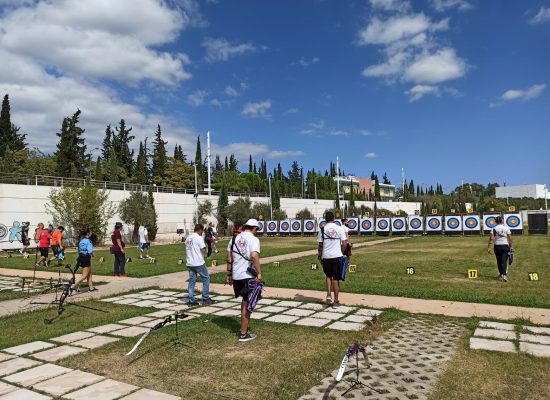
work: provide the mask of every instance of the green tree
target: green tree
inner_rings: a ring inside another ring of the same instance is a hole
[[[100,157],[101,156],[98,156],[95,163],[94,179],[97,180],[103,180],[103,172],[102,161]]]
[[[162,134],[160,125],[157,125],[157,129],[155,133],[155,137],[153,141],[152,173],[154,181],[158,184],[162,182],[168,163],[166,147],[167,141],[162,140]],[[177,157],[180,161],[185,162],[185,161],[181,159],[179,152]]]
[[[0,171],[8,173],[27,174],[31,171],[40,171],[41,175],[54,176],[57,174],[57,163],[55,157],[41,153],[38,149],[29,150],[27,149],[15,151],[8,148],[3,157],[0,157]]]
[[[375,180],[375,185],[374,194],[375,200],[380,201],[381,199],[380,191],[380,187],[378,179]]]
[[[105,132],[104,138],[102,144],[102,158],[103,160],[107,160],[113,148],[113,132],[111,128],[111,125],[107,125]]]
[[[268,203],[256,203],[252,206],[251,211],[251,218],[254,218],[262,220],[270,219],[271,218],[271,214],[270,207]]]
[[[151,203],[148,195],[142,192],[131,192],[128,198],[125,199],[120,202],[119,213],[122,220],[126,223],[133,226],[132,237],[132,242],[137,243],[139,239],[139,226],[141,225],[146,226],[149,232],[150,227],[156,226],[156,215],[154,207]]]
[[[383,179],[383,183],[386,184],[391,184],[391,182],[387,176],[386,172],[384,172]]]
[[[166,186],[170,186],[178,188],[194,188],[194,168],[190,165],[182,161],[169,158],[167,166],[161,184]]]
[[[193,223],[196,224],[200,223],[200,224],[204,225],[208,222],[207,217],[213,214],[213,204],[208,200],[206,200],[202,202],[199,202],[197,206],[197,210],[193,218]]]
[[[186,161],[186,156],[183,151],[181,145],[176,145],[174,149],[174,160],[180,161],[183,163],[187,162]]]
[[[86,146],[83,136],[84,130],[78,126],[81,111],[77,110],[71,117],[64,118],[60,132],[56,134],[60,138],[57,146],[57,150],[55,154],[57,161],[57,172],[58,176],[67,177],[81,177],[85,176],[87,167]]]
[[[157,238],[156,237],[158,230],[158,213],[157,215],[154,199],[153,193],[151,190],[148,192],[148,196],[149,204],[152,209],[152,213],[153,219],[150,224],[151,225],[144,225],[147,226],[149,239],[153,241]]]
[[[288,218],[286,211],[278,209],[273,211],[273,219],[276,220],[283,220]]]
[[[119,182],[124,181],[127,177],[126,172],[122,166],[120,166],[117,157],[116,151],[113,148],[109,155],[107,160],[104,161],[103,170],[103,175],[105,180],[113,182]]]
[[[228,199],[228,193],[225,185],[222,185],[221,188],[218,199],[217,210],[218,229],[222,230],[226,230],[228,227],[228,219],[227,208],[229,204]]]
[[[202,174],[203,168],[203,161],[201,148],[200,137],[198,135],[197,140],[195,159],[194,163],[195,163],[197,170],[197,179],[199,190],[201,190],[203,186]]]
[[[27,149],[25,141],[26,135],[18,133],[20,128],[11,123],[11,112],[8,93],[3,98],[0,115],[0,157],[4,157],[8,148],[14,152]]]
[[[301,210],[296,214],[296,218],[299,219],[305,220],[306,219],[312,219],[313,217],[313,213],[307,208],[305,208]]]
[[[138,156],[137,157],[135,170],[134,177],[135,182],[144,185],[148,184],[149,180],[149,174],[147,162],[147,157],[145,148],[142,142],[140,140]]]
[[[251,202],[250,198],[246,197],[238,198],[233,202],[227,208],[228,219],[232,222],[235,227],[239,226],[245,223],[251,216],[252,211],[251,208]]]
[[[126,124],[124,119],[121,119],[118,127],[115,127],[116,133],[113,138],[113,147],[116,153],[117,157],[118,165],[123,168],[129,178],[133,175],[134,169],[134,150],[130,151],[130,142],[136,137],[130,134],[133,128],[127,128]]]
[[[90,228],[93,234],[91,239],[95,243],[102,243],[106,234],[107,226],[109,219],[116,213],[116,207],[108,199],[108,192],[89,184],[81,186],[65,186],[60,189],[55,189],[50,192],[49,198],[49,202],[46,206],[46,210],[51,215],[55,225],[63,225],[67,230],[67,236],[74,244],[78,237],[78,233],[81,228],[86,227]]]

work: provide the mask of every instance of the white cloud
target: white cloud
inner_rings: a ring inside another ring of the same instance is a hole
[[[350,133],[348,131],[342,130],[332,130],[330,133],[331,136],[350,136]]]
[[[268,153],[268,158],[281,158],[296,157],[300,157],[305,155],[305,153],[301,150],[284,150],[286,151],[280,150],[275,150]]]
[[[287,115],[299,113],[301,111],[298,108],[294,107],[292,108],[290,108],[286,110],[283,114],[283,115]]]
[[[312,122],[308,124],[308,125],[314,129],[318,130],[323,129],[325,125],[325,121],[324,120],[320,120],[316,122]]]
[[[440,94],[440,90],[437,86],[425,85],[417,85],[405,92],[409,97],[409,101],[412,102],[419,100],[425,96],[429,94],[438,96]]]
[[[250,42],[244,43],[231,42],[223,38],[207,38],[202,42],[202,46],[206,49],[206,61],[213,63],[213,62],[226,61],[230,58],[241,55],[253,53],[259,50],[258,46]]]
[[[312,65],[316,64],[321,60],[317,57],[314,57],[310,59],[307,58],[302,56],[299,61],[298,63],[304,68],[306,68]]]
[[[369,152],[364,155],[365,160],[366,159],[370,159],[378,157],[377,156],[377,154],[373,152]]]
[[[409,10],[411,6],[408,0],[370,0],[371,5],[374,9],[378,9],[386,11],[399,11],[401,12]]]
[[[544,22],[550,21],[550,7],[541,6],[541,7],[538,12],[530,21],[531,24],[537,24],[546,23]]]
[[[403,76],[404,80],[411,81],[417,83],[430,83],[432,84],[459,78],[465,74],[467,67],[465,62],[457,56],[455,50],[451,48],[443,48],[433,54],[421,56],[408,67]]]
[[[390,44],[397,41],[413,37],[423,32],[432,31],[444,30],[448,29],[448,18],[434,24],[431,20],[422,13],[420,14],[402,15],[391,17],[385,20],[381,20],[377,16],[372,19],[367,27],[362,29],[359,33],[359,45],[380,44]]]
[[[533,99],[541,95],[545,90],[547,86],[546,84],[537,84],[525,89],[514,89],[508,90],[501,96],[501,100],[505,101],[518,100],[528,100]]]
[[[187,103],[195,107],[197,107],[203,104],[205,100],[208,95],[208,92],[203,90],[196,90],[196,91],[188,95],[186,99]]]
[[[361,129],[363,130],[360,130],[360,134],[363,136],[371,136],[374,134],[369,130],[365,129]]]
[[[462,0],[430,0],[430,4],[434,10],[440,12],[444,12],[450,9],[455,8],[461,11],[466,11],[472,9],[473,7],[468,1]]]
[[[232,97],[238,97],[239,95],[238,91],[231,86],[227,85],[224,91],[224,92],[227,96]]]
[[[267,144],[247,142],[241,142],[239,143],[232,143],[225,146],[221,146],[215,143],[212,144],[212,153],[214,156],[218,155],[222,158],[234,154],[238,160],[247,160],[250,155],[254,158],[264,157],[266,158],[275,159],[305,156],[304,152],[300,150],[275,150],[270,148]]]
[[[272,105],[271,101],[268,100],[260,102],[250,102],[246,104],[241,112],[241,115],[248,118],[261,118],[270,119],[271,117],[269,111]]]

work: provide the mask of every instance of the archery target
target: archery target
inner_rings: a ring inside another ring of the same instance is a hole
[[[392,227],[392,232],[406,232],[406,225],[405,218],[403,217],[393,217],[391,221]]]
[[[258,221],[259,226],[257,232],[261,233],[264,232],[265,228],[265,224],[264,221]]]
[[[334,223],[339,226],[342,226],[342,223],[340,219],[335,219]]]
[[[506,213],[504,216],[504,222],[507,227],[512,230],[521,230],[523,229],[521,213]]]
[[[462,230],[462,217],[460,216],[446,216],[445,219],[445,231],[448,232],[461,232]]]
[[[376,219],[376,232],[389,232],[390,228],[390,218],[386,217],[380,217]]]
[[[361,218],[360,228],[360,232],[372,232],[373,230],[373,222],[371,217]]]
[[[480,230],[480,219],[478,215],[469,215],[464,217],[463,224],[464,228],[463,226],[464,231],[475,231],[479,232]]]
[[[316,223],[315,225],[315,220],[305,220],[304,223],[304,232],[307,233],[314,233],[315,231]]]
[[[277,233],[277,221],[271,220],[267,222],[267,233]]]
[[[408,219],[409,231],[415,231],[413,232],[423,231],[424,226],[422,217],[418,216],[409,216]]]
[[[317,224],[319,231],[321,227],[322,229],[326,224],[327,223],[325,219],[321,218],[318,221],[318,226]]]
[[[350,218],[349,220],[348,218],[348,223],[347,225],[350,231],[357,231],[359,226],[359,219],[357,218]]]
[[[0,240],[4,239],[7,235],[8,234],[8,230],[6,226],[2,224],[0,224]]]
[[[302,229],[302,221],[300,220],[292,220],[291,223],[291,232],[294,233],[301,233]]]
[[[497,226],[496,219],[496,217],[500,215],[498,214],[495,213],[491,214],[484,214],[483,217],[483,221],[484,231],[489,231],[493,229],[493,228]]]
[[[288,220],[284,220],[280,222],[279,228],[279,232],[282,233],[288,233],[290,230],[290,221]]]
[[[427,231],[432,232],[438,232],[442,231],[442,216],[428,216],[427,219],[426,223]]]

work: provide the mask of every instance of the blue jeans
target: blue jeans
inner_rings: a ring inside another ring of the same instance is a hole
[[[209,298],[209,291],[210,279],[209,274],[207,268],[205,264],[201,266],[188,266],[189,273],[188,290],[188,296],[189,302],[195,302],[194,294],[195,286],[198,274],[200,276],[203,284],[202,287],[202,299],[204,300]]]

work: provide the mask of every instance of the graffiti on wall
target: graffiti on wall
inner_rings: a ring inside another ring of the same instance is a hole
[[[0,241],[12,243],[16,242],[23,243],[23,235],[25,232],[27,237],[30,241],[31,237],[29,233],[30,229],[30,222],[20,221],[13,221],[11,227],[9,227],[3,224],[0,224]],[[46,229],[44,223],[40,222],[35,229],[33,238],[35,243],[38,243],[42,234],[42,232]]]

